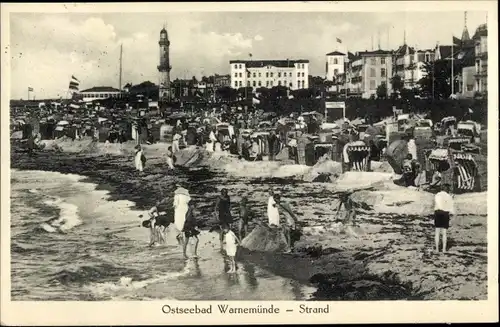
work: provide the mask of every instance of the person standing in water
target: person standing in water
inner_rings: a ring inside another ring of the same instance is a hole
[[[270,227],[279,227],[279,218],[280,220],[278,206],[276,202],[274,197],[275,195],[274,191],[271,189],[269,192],[268,205],[267,209],[268,219],[268,223]]]
[[[285,253],[290,253],[292,249],[292,242],[291,233],[296,230],[296,226],[298,219],[292,210],[289,204],[281,200],[281,198],[279,194],[274,195],[274,199],[279,208],[281,208],[289,214],[285,215],[286,219],[285,223],[283,225],[283,229],[287,245],[287,250],[286,248]]]
[[[221,230],[220,237],[220,246],[221,250],[223,249],[224,233],[222,232],[226,227],[230,229],[230,226],[233,221],[230,210],[231,204],[227,189],[223,188],[220,195],[217,198],[215,206],[215,213],[218,218],[218,222]]]
[[[434,210],[435,241],[435,248],[436,252],[439,252],[439,248],[440,234],[442,234],[443,248],[443,253],[446,253],[447,249],[447,231],[449,227],[450,218],[455,215],[455,211],[454,200],[452,196],[448,193],[450,189],[449,184],[443,184],[440,192],[435,195],[434,202],[435,203]]]
[[[229,226],[226,225],[221,232],[221,235],[223,235],[226,246],[225,249],[230,262],[230,268],[227,273],[235,273],[236,271],[236,267],[235,258],[238,246],[240,242],[240,241],[234,233],[234,232],[230,230]]]
[[[250,214],[248,204],[248,199],[247,197],[243,197],[240,202],[239,207],[239,224],[238,228],[239,236],[240,240],[244,240],[243,239],[248,233],[248,223],[251,218],[250,219]]]
[[[183,255],[186,260],[188,258],[186,252],[187,247],[190,238],[195,238],[194,253],[193,258],[197,258],[197,249],[199,242],[198,236],[200,232],[198,228],[198,223],[194,215],[194,206],[191,200],[188,204],[188,210],[186,214],[186,219],[184,225],[183,231],[184,235],[183,240]]]
[[[174,224],[178,231],[177,239],[180,244],[182,244],[184,238],[182,232],[183,231],[187,213],[189,208],[188,204],[191,199],[190,195],[188,190],[184,188],[179,184],[177,184],[177,188],[174,193],[174,199],[173,203],[174,211]]]

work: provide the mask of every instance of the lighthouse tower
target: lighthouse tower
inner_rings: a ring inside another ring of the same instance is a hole
[[[166,29],[164,26],[160,33],[159,47],[160,51],[160,60],[158,68],[159,74],[159,80],[160,84],[159,87],[159,102],[166,102],[170,101],[171,97],[170,80],[170,72],[171,68],[169,60],[169,49],[170,43]]]

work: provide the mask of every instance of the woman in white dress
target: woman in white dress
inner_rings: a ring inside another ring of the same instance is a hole
[[[142,156],[143,158],[143,154],[142,147],[139,145],[136,146],[135,161],[135,167],[138,171],[142,172],[144,168],[143,161]]]
[[[188,190],[177,184],[178,188],[174,191],[174,199],[173,203],[174,211],[174,224],[178,231],[177,239],[180,243],[183,235],[182,232],[183,231],[186,218],[186,214],[188,211],[189,207],[188,205],[191,198]]]
[[[269,226],[273,227],[278,227],[280,218],[279,215],[278,206],[274,198],[274,193],[271,189],[270,191],[270,195],[268,201],[268,206],[267,210],[268,218],[268,222]]]

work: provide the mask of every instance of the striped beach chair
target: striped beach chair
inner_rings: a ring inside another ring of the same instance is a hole
[[[471,143],[471,139],[467,137],[463,137],[459,136],[460,137],[450,137],[448,140],[448,146],[451,148],[455,150],[461,150],[463,144],[469,144]]]
[[[448,149],[435,149],[429,153],[427,158],[428,160],[430,171],[433,172],[437,170],[442,172],[452,168],[454,168],[452,175],[452,181],[455,191],[462,193],[465,192],[472,192],[478,189],[479,181],[477,165],[471,153],[456,152],[448,153]]]
[[[476,182],[477,170],[477,166],[475,161],[472,155],[467,153],[454,153],[453,156],[458,172],[456,177],[457,183],[457,188],[462,191],[467,191],[471,192],[475,190]]]
[[[353,145],[347,146],[347,151],[349,159],[350,165],[350,171],[370,171],[370,152],[371,150],[369,146]]]

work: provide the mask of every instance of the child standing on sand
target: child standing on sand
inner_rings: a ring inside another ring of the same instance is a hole
[[[435,211],[434,215],[435,235],[435,248],[436,252],[439,252],[439,248],[440,234],[442,234],[443,242],[443,253],[445,253],[447,245],[447,231],[449,227],[450,218],[455,214],[454,201],[452,197],[449,193],[449,184],[443,184],[440,192],[435,195]]]
[[[236,255],[238,245],[240,242],[236,235],[235,235],[233,231],[230,230],[228,225],[225,225],[223,229],[225,244],[226,253],[230,261],[230,268],[228,272],[229,273],[235,273],[236,271],[235,255]]]

